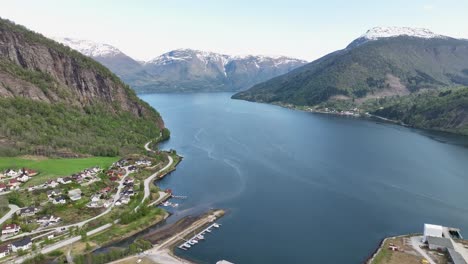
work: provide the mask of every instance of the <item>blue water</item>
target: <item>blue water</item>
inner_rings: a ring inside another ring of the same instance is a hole
[[[182,204],[174,212],[173,221],[187,214],[195,214],[212,207],[228,209],[228,214],[220,220],[222,227],[214,233],[207,235],[207,240],[187,251],[177,254],[201,263],[214,263],[222,258],[236,263],[362,263],[376,247],[382,238],[391,235],[420,232],[424,222],[468,229],[468,156],[467,139],[370,121],[301,112],[270,105],[231,100],[229,94],[170,94],[146,95],[140,96],[159,111],[171,133],[171,139],[161,147],[175,149],[185,158],[176,171],[159,183],[164,188],[171,188],[176,194],[189,196],[189,200],[177,201]]]

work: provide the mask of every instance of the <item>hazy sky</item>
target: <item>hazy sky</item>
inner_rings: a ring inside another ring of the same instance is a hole
[[[428,28],[437,33],[457,37],[468,38],[468,0],[368,0],[324,0],[320,1],[306,0],[268,1],[254,0],[216,0],[210,1],[196,0],[110,1],[102,0],[86,1],[42,0],[38,1],[14,0],[8,1],[0,0],[0,16],[26,26],[45,35],[87,39],[114,45],[133,58],[147,60],[168,51],[179,48],[190,48],[232,54],[250,54],[283,55],[312,60],[343,47],[373,26],[404,26]]]

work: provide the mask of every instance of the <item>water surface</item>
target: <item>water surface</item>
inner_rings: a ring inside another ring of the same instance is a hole
[[[186,252],[178,251],[181,256],[203,263],[214,263],[218,260],[225,259],[235,263],[362,263],[376,247],[382,238],[391,235],[420,232],[424,222],[457,227],[468,230],[468,174],[468,151],[466,138],[427,132],[377,122],[295,111],[270,105],[231,100],[229,93],[209,94],[161,94],[140,96],[161,113],[167,126],[171,131],[171,139],[161,147],[175,149],[185,158],[176,171],[159,183],[164,188],[171,188],[176,194],[189,196],[174,213],[170,221],[214,207],[227,209],[230,213],[221,220],[222,228],[213,234],[207,235],[207,240]]]

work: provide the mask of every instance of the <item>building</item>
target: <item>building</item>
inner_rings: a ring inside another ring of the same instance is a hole
[[[72,183],[72,180],[74,180],[70,177],[66,177],[62,178],[58,178],[57,181],[58,182],[62,184],[68,184]]]
[[[27,182],[30,178],[28,175],[24,174],[16,178],[17,180],[23,183]]]
[[[81,190],[77,188],[77,189],[70,190],[68,193],[69,198],[73,201],[76,201],[81,199],[82,190],[81,192]]]
[[[18,172],[10,169],[9,169],[5,171],[5,176],[10,177],[16,177],[20,174]]]
[[[66,204],[65,196],[61,195],[60,196],[53,198],[52,201],[53,204]]]
[[[34,207],[26,207],[28,208],[24,208],[19,211],[18,215],[22,217],[33,216],[38,212],[38,208]]]
[[[448,248],[449,261],[450,259],[453,264],[467,264],[462,255],[453,249]]]
[[[454,247],[451,240],[447,238],[439,237],[435,237],[429,236],[426,238],[428,245],[429,249],[433,250],[446,251],[449,249],[453,249]]]
[[[48,224],[61,222],[61,218],[59,217],[55,217],[52,215],[46,215],[48,216],[44,216],[37,219],[36,222],[43,225]]]
[[[52,198],[56,196],[60,195],[63,193],[60,190],[56,189],[52,190],[48,190],[47,193],[48,198]]]
[[[0,192],[6,191],[7,190],[7,186],[3,183],[0,183]]]
[[[49,180],[47,183],[47,186],[53,188],[57,187],[59,184],[57,181],[53,180]]]
[[[425,224],[424,225],[424,232],[422,240],[423,244],[427,242],[427,237],[439,237],[439,238],[443,237],[443,227],[439,225]]]
[[[18,252],[18,250],[20,250],[24,251],[28,250],[32,248],[32,242],[30,237],[24,237],[24,238],[18,241],[13,242],[11,245],[11,250],[14,252]]]
[[[2,235],[11,235],[18,234],[20,232],[21,228],[19,225],[13,224],[6,224],[8,225],[4,225],[2,229]]]
[[[10,249],[8,245],[2,245],[4,246],[0,246],[0,258],[2,258],[9,255],[10,253]]]

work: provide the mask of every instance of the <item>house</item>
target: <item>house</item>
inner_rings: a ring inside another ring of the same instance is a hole
[[[128,167],[128,171],[131,172],[133,172],[137,170],[137,167],[132,165]]]
[[[37,172],[31,169],[23,168],[20,171],[20,173],[23,175],[28,175],[26,176],[32,177],[38,174]]]
[[[57,223],[61,221],[61,218],[59,217],[55,217],[52,215],[48,215],[41,217],[36,220],[37,223],[45,225],[46,224]]]
[[[151,164],[151,161],[147,160],[139,160],[135,162],[135,165],[140,166],[151,166],[152,162]]]
[[[12,235],[16,234],[20,232],[21,228],[19,225],[13,224],[6,224],[8,225],[4,225],[2,229],[2,235]]]
[[[101,199],[101,194],[95,194],[91,197],[91,201],[94,202],[99,202]]]
[[[10,254],[10,250],[9,245],[2,245],[4,246],[0,246],[0,258],[2,258]]]
[[[449,249],[453,249],[454,247],[450,239],[442,237],[435,237],[429,236],[426,238],[429,249],[434,250],[446,251]]]
[[[125,179],[125,180],[123,184],[123,185],[127,185],[134,182],[134,179],[132,178],[129,178]]]
[[[81,199],[82,190],[81,192],[81,190],[77,188],[77,189],[70,190],[68,193],[69,198],[73,201],[76,201]]]
[[[427,237],[431,236],[432,237],[440,237],[441,239],[443,232],[443,227],[439,225],[425,224],[424,225],[424,232],[422,240],[423,244],[427,242]]]
[[[21,182],[23,183],[27,182],[30,178],[28,175],[24,174],[21,175],[16,178],[16,179]]]
[[[39,211],[39,209],[35,207],[26,207],[28,208],[24,208],[19,211],[18,215],[22,217],[33,216]]]
[[[10,181],[9,179],[9,184],[7,184],[11,187],[19,187],[20,183],[15,179],[11,179]]]
[[[106,194],[112,189],[108,186],[104,188],[99,191],[101,194]]]
[[[73,179],[70,177],[65,177],[63,178],[58,178],[57,181],[58,182],[62,184],[68,184],[72,183]]]
[[[61,195],[60,196],[53,198],[52,201],[53,204],[66,204],[65,196]]]
[[[111,181],[117,181],[119,178],[115,176],[111,177],[108,179]]]
[[[11,245],[11,250],[14,252],[18,252],[18,250],[26,251],[32,248],[32,242],[30,237],[24,237],[24,238],[18,241],[13,242]]]
[[[49,199],[50,198],[63,194],[62,193],[60,190],[56,189],[52,190],[47,191],[47,195]]]
[[[6,191],[7,190],[7,186],[3,183],[0,183],[0,192]]]
[[[49,180],[48,182],[47,180],[47,186],[53,188],[57,187],[59,184],[57,181],[53,180]]]
[[[7,169],[5,172],[5,175],[8,177],[13,177],[13,178],[18,176],[19,174],[18,172],[11,169]]]

